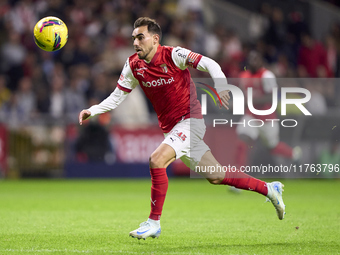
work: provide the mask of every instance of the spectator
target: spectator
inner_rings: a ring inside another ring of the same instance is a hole
[[[242,45],[240,39],[236,33],[236,32],[231,29],[230,28],[227,32],[225,37],[223,41],[224,41],[223,47],[224,55],[227,59],[240,59],[240,58],[242,55]]]
[[[9,39],[6,43],[2,45],[1,49],[1,53],[2,59],[7,61],[1,61],[1,69],[8,75],[9,79],[9,88],[13,91],[16,91],[18,82],[23,75],[23,69],[22,65],[24,61],[26,54],[26,49],[21,45],[20,40],[20,34],[13,31],[8,34]]]
[[[270,15],[272,11],[271,6],[267,3],[262,3],[260,8],[260,12],[258,13],[253,13],[250,18],[248,27],[249,33],[249,37],[250,41],[256,41],[260,39],[264,36],[266,31],[268,30],[270,21]]]
[[[33,116],[33,114],[36,110],[36,97],[32,87],[32,80],[28,77],[23,77],[19,82],[19,88],[16,94],[17,94],[17,103],[23,114],[22,119],[24,122],[28,122]]]
[[[13,129],[17,129],[21,127],[22,125],[22,121],[21,121],[24,117],[24,113],[22,107],[21,109],[18,103],[18,98],[17,94],[13,93],[11,96],[10,100],[2,107],[0,112],[1,118],[1,120],[7,124],[9,128]]]
[[[36,91],[36,108],[38,116],[39,117],[42,119],[47,118],[50,110],[50,100],[48,88],[45,86],[39,86],[37,90]]]
[[[264,37],[267,44],[275,46],[279,51],[283,49],[282,48],[286,38],[286,25],[283,13],[281,9],[279,8],[273,8],[268,29],[265,34]]]
[[[225,36],[225,30],[223,26],[219,24],[215,26],[212,32],[209,31],[206,36],[205,47],[205,51],[207,56],[214,59],[221,59],[221,56],[218,55],[222,52],[222,42]]]
[[[3,106],[3,105],[7,104],[11,97],[11,93],[9,89],[7,88],[6,83],[6,77],[4,75],[0,75],[0,110]]]
[[[50,96],[50,104],[49,113],[53,118],[58,119],[62,118],[64,116],[65,110],[65,103],[64,84],[64,80],[61,78],[57,76],[53,78],[52,83],[51,85],[52,89]]]
[[[298,59],[298,71],[299,77],[318,77],[318,68],[324,68],[328,77],[331,77],[331,73],[328,66],[327,59],[327,54],[325,49],[322,44],[313,39],[309,33],[302,33],[301,40],[302,44],[299,50]]]
[[[104,73],[99,73],[101,74],[97,74],[94,79],[94,82],[91,93],[90,92],[91,97],[97,98],[100,101],[104,100],[111,92],[112,88],[109,88],[108,84],[108,78],[106,74]]]
[[[31,79],[27,77],[24,77],[20,79],[17,92],[12,94],[10,100],[4,104],[1,110],[2,121],[6,121],[11,128],[19,128],[24,125],[29,124],[34,116],[36,108],[36,97],[33,91],[32,87],[32,83]]]
[[[65,111],[70,121],[74,123],[78,121],[78,113],[87,106],[85,102],[85,97],[81,90],[78,88],[79,80],[75,78],[69,82],[69,86],[70,87],[65,90]]]
[[[286,43],[284,51],[285,55],[288,57],[288,61],[294,66],[294,69],[297,65],[297,61],[299,48],[301,43],[301,37],[302,33],[304,33],[308,31],[308,27],[305,21],[304,17],[302,13],[297,11],[292,11],[288,16],[288,23],[287,28]]]
[[[109,138],[109,134],[107,130],[102,126],[97,123],[93,123],[91,122],[83,128],[81,133],[75,145],[75,149],[77,154],[76,156],[78,161],[88,162],[104,161],[106,156],[112,154],[113,149],[110,142]]]
[[[203,9],[203,1],[201,0],[193,0],[189,1],[183,0],[179,0],[178,2],[177,11],[180,15],[184,16],[185,15],[189,12],[191,11],[194,12],[201,13]]]
[[[23,0],[21,1],[16,1],[16,3],[14,7],[8,14],[7,18],[13,25],[13,30],[19,34],[23,34],[27,29],[31,30],[34,26],[37,21],[38,21],[37,16],[34,10],[34,5],[31,0]]]
[[[184,45],[184,41],[182,40],[184,32],[184,22],[180,19],[175,19],[170,26],[169,33],[165,35],[163,40],[164,44],[171,46]]]
[[[334,37],[330,35],[329,34],[326,38],[326,44],[327,60],[327,64],[332,74],[335,74],[337,70],[337,51],[336,42]]]
[[[191,49],[195,52],[199,52],[203,53],[205,48],[204,45],[206,33],[205,33],[201,18],[201,13],[197,11],[191,10],[188,13],[187,18],[184,29],[185,34],[184,37],[185,42],[185,46]]]

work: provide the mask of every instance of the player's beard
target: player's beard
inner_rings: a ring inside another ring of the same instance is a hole
[[[146,50],[142,50],[141,53],[145,52],[143,53],[145,54],[138,54],[139,59],[146,59],[146,58],[150,53],[153,49],[153,47],[151,46]]]

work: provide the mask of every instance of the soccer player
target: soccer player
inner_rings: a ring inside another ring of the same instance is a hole
[[[263,121],[264,125],[260,127],[251,127],[247,125],[238,125],[236,131],[241,141],[237,144],[237,157],[236,162],[237,166],[243,166],[247,164],[247,151],[248,145],[253,145],[256,140],[260,137],[262,142],[272,155],[278,155],[296,161],[300,159],[301,155],[301,148],[297,146],[293,149],[285,143],[279,140],[279,125],[277,121],[269,122],[265,119],[278,119],[276,112],[274,112],[268,115],[255,115],[247,109],[245,114],[240,122],[248,123],[249,120],[254,119],[258,119]],[[247,70],[240,73],[240,86],[243,90],[245,95],[247,95],[247,89],[252,87],[253,93],[253,100],[254,108],[258,110],[267,110],[271,108],[272,104],[272,94],[273,88],[278,88],[275,75],[269,70],[264,67],[263,58],[259,52],[255,51],[250,51],[247,61],[248,63]]]
[[[116,108],[136,86],[140,85],[146,95],[151,102],[158,116],[159,124],[166,138],[151,155],[149,159],[151,178],[151,210],[148,220],[140,224],[139,228],[130,232],[130,236],[140,239],[144,239],[148,237],[159,237],[161,232],[160,221],[162,210],[168,187],[168,180],[166,172],[166,167],[175,160],[179,158],[188,166],[206,167],[219,165],[208,147],[204,142],[205,126],[195,88],[189,72],[188,67],[208,72],[215,81],[221,80],[227,85],[226,78],[218,64],[214,60],[180,47],[161,46],[160,41],[162,33],[160,27],[155,20],[142,16],[135,21],[132,36],[133,45],[136,53],[128,58],[123,69],[116,88],[109,97],[100,103],[80,112],[79,117],[80,125],[88,118]],[[221,172],[211,173],[201,173],[211,184],[228,185],[260,193],[265,196],[273,203],[279,219],[283,219],[285,208],[282,198],[283,185],[279,182],[268,183],[254,178],[240,171],[234,172]],[[228,109],[229,95],[227,89],[219,92],[224,107]]]

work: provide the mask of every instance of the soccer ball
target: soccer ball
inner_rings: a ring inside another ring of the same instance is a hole
[[[56,17],[49,16],[42,19],[38,21],[34,28],[34,39],[37,46],[43,50],[51,52],[52,51],[56,51],[62,48],[66,43],[68,39],[68,31],[67,27],[63,21]]]

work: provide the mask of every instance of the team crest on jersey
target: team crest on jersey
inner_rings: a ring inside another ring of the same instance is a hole
[[[187,58],[188,66],[189,66],[193,67],[195,60],[189,57]]]
[[[164,74],[165,73],[169,72],[168,71],[167,65],[165,64],[163,64],[159,66],[163,69]]]

